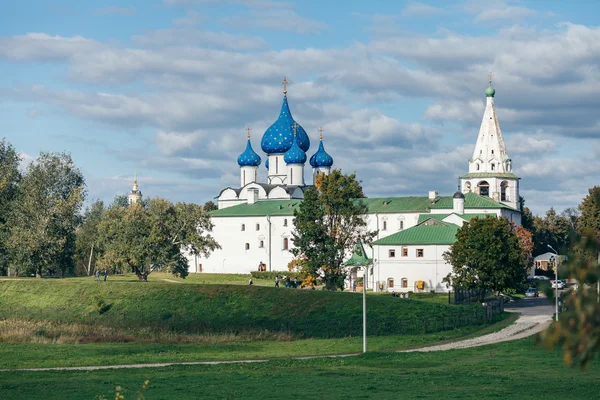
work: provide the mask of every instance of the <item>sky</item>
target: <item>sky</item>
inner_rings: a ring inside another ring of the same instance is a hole
[[[527,205],[538,215],[553,206],[559,211],[579,204],[590,187],[600,184],[600,31],[595,16],[600,14],[600,2],[514,1],[403,2],[399,1],[152,0],[138,1],[24,1],[3,3],[0,30],[0,132],[22,155],[25,165],[42,151],[69,152],[87,180],[87,203],[99,199],[107,201],[130,190],[135,170],[144,196],[199,203],[214,199],[225,186],[239,187],[238,155],[245,149],[247,124],[252,127],[252,145],[263,159],[258,178],[265,181],[264,154],[260,149],[261,134],[277,119],[282,99],[282,78],[287,76],[289,105],[295,120],[307,130],[312,142],[309,156],[316,152],[321,125],[326,149],[344,173],[356,172],[368,197],[424,195],[431,189],[450,196],[456,189],[458,176],[466,174],[483,115],[489,71],[494,73],[496,111],[515,173],[521,177],[520,188]]]

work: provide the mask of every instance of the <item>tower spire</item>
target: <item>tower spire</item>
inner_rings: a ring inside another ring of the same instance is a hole
[[[319,129],[320,136],[320,140],[324,139],[323,138],[323,130],[324,132],[322,125]]]

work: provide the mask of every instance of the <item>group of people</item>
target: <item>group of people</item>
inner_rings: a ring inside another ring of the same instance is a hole
[[[293,278],[293,281],[290,276],[285,276],[281,278],[285,281],[285,284],[286,288],[297,288],[299,284],[299,283],[296,277]],[[279,287],[280,279],[278,275],[276,275],[275,279],[274,277],[275,283],[275,287]]]
[[[107,281],[108,271],[109,270],[105,269],[101,272],[100,270],[96,270],[95,273],[95,279],[98,283],[100,280],[100,276],[102,273],[104,282],[106,282]]]

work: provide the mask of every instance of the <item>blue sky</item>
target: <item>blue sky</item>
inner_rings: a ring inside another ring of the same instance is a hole
[[[202,203],[215,197],[223,187],[239,185],[237,155],[245,149],[245,125],[252,125],[254,150],[260,150],[260,136],[277,117],[282,98],[280,81],[287,74],[290,106],[295,119],[306,129],[313,142],[309,155],[315,152],[319,126],[323,126],[326,148],[344,172],[356,171],[368,196],[425,195],[429,189],[450,195],[456,188],[456,177],[466,172],[481,121],[488,72],[493,70],[498,116],[515,172],[522,177],[521,193],[536,214],[552,206],[559,210],[577,205],[590,187],[599,184],[600,156],[600,32],[593,17],[600,14],[600,5],[593,2],[523,1],[398,2],[390,1],[157,0],[153,1],[23,1],[4,4],[0,36],[0,133],[22,153],[26,163],[42,151],[69,151],[86,176],[89,200],[108,200],[129,190],[134,169],[138,171],[140,187],[145,196],[162,196],[175,200]]]

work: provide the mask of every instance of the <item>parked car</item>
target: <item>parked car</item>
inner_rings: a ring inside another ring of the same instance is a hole
[[[553,289],[557,288],[560,290],[564,289],[566,286],[566,284],[564,280],[559,280],[557,281],[553,280],[551,281],[552,287]]]
[[[528,298],[538,297],[538,290],[535,288],[532,287],[526,290],[525,296]]]
[[[542,275],[537,275],[533,277],[533,279],[538,280],[548,280],[550,279],[546,276]]]

